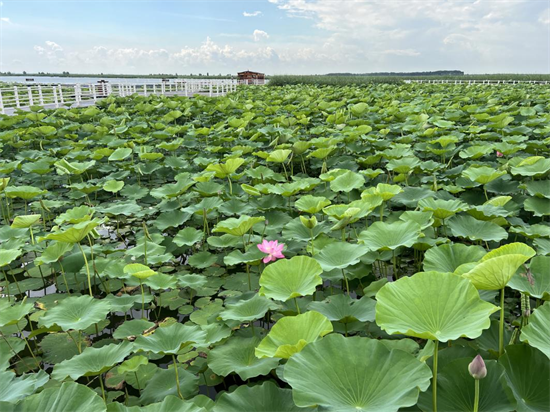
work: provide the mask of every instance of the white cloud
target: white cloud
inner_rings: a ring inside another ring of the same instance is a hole
[[[254,40],[255,41],[257,42],[266,39],[270,38],[269,37],[268,33],[267,33],[264,31],[256,29],[253,33],[252,36]]]
[[[384,50],[381,54],[400,56],[405,56],[412,57],[419,56],[421,53],[416,50],[412,49],[392,49],[388,50]]]
[[[10,18],[6,17],[1,17],[0,20],[1,21],[5,23],[11,24]]]
[[[246,17],[257,17],[261,15],[262,15],[262,11],[246,12],[247,11],[243,12],[243,16]]]
[[[548,8],[541,13],[538,21],[543,24],[548,25],[550,25],[550,8]]]

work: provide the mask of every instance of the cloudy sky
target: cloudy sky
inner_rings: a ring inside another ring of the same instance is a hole
[[[550,0],[253,0],[249,1],[201,0],[144,1],[140,0],[0,0],[0,71],[99,73],[195,73],[226,74],[248,69],[274,74],[287,73],[297,74],[339,72],[416,71],[459,69],[471,73],[519,72],[528,73],[550,73]]]

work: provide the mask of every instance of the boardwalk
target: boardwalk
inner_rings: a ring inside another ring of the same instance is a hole
[[[19,110],[30,111],[32,106],[38,106],[48,109],[54,109],[62,107],[85,107],[93,105],[100,99],[111,96],[118,96],[123,97],[137,94],[144,96],[153,95],[180,96],[190,96],[201,95],[213,97],[223,95],[236,90],[237,81],[228,79],[214,80],[178,80],[171,82],[140,84],[112,84],[108,83],[61,85],[35,85],[31,86],[17,85],[0,88],[0,114],[12,115]]]

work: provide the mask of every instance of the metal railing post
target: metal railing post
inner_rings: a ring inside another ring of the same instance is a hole
[[[29,106],[33,106],[34,104],[33,96],[32,94],[32,90],[30,86],[27,87],[28,92]]]
[[[40,105],[44,105],[44,102],[42,90],[42,87],[39,83],[38,88],[39,101]]]
[[[54,101],[55,105],[56,108],[60,107],[59,106],[57,93],[56,86],[53,86],[52,88]]]
[[[64,99],[63,92],[61,85],[59,84],[58,86],[60,98],[60,102],[63,106],[64,103]]]
[[[4,108],[3,100],[2,95],[1,89],[0,91],[0,113],[3,114],[5,113]]]
[[[17,86],[14,86],[14,97],[17,109],[18,108],[20,108],[20,104],[18,91]]]

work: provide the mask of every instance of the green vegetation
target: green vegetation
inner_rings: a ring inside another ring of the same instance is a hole
[[[21,112],[0,119],[0,410],[33,412],[278,411],[549,411],[550,357],[548,318],[550,307],[550,88],[538,85],[504,85],[497,87],[369,83],[361,85],[329,86],[240,87],[236,92],[218,98],[149,96],[107,97],[95,107]]]

